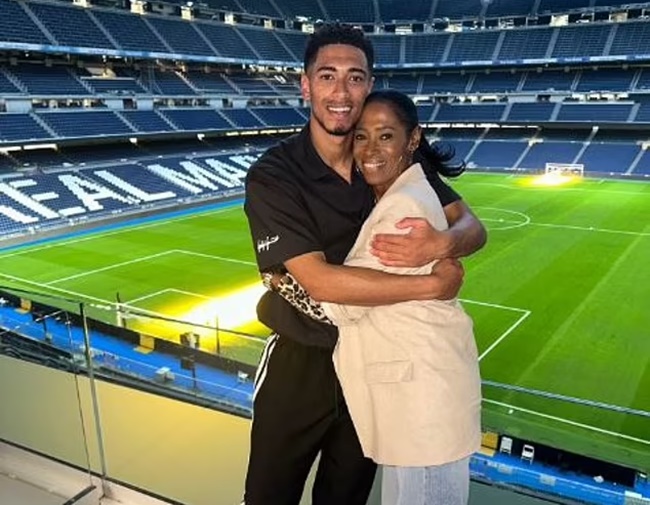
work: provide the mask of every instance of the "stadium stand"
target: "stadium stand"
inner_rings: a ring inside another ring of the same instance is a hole
[[[372,0],[356,0],[353,2],[328,2],[325,7],[330,19],[334,21],[341,21],[361,23],[373,23],[375,20],[375,12]]]
[[[220,112],[231,124],[237,127],[245,129],[258,128],[262,127],[263,125],[257,117],[248,109],[222,109]]]
[[[484,140],[477,145],[468,161],[477,167],[488,168],[501,168],[508,169],[514,167],[517,161],[523,153],[527,146],[525,143],[516,141],[486,141]]]
[[[98,27],[91,16],[90,11],[80,7],[74,7],[52,4],[31,3],[26,7],[33,12],[59,45],[115,49],[114,45]]]
[[[250,45],[254,49],[261,60],[272,61],[291,61],[297,59],[285,46],[280,39],[275,36],[275,33],[262,29],[249,29],[239,31],[243,38],[247,40]]]
[[[435,109],[434,105],[428,105],[419,105],[417,109],[418,111],[418,117],[420,122],[424,123],[428,123],[431,119]]]
[[[197,156],[169,156],[132,163],[118,162],[98,167],[61,170],[51,173],[32,173],[27,176],[11,178],[6,185],[11,188],[33,187],[50,196],[40,204],[20,196],[18,191],[5,190],[0,192],[0,205],[14,210],[12,214],[0,213],[0,228],[6,236],[27,231],[64,226],[72,219],[99,217],[119,211],[132,210],[143,204],[167,204],[176,202],[178,198],[195,197],[207,198],[233,190],[240,191],[246,174],[240,163],[250,164],[255,156],[201,154]]]
[[[650,54],[650,25],[646,22],[632,22],[616,26],[616,30],[609,55],[628,55],[633,56],[646,55]]]
[[[170,51],[153,31],[149,24],[141,17],[115,11],[96,10],[94,15],[120,47],[125,50],[140,51],[145,51],[153,53],[164,53]]]
[[[0,40],[4,41],[19,42],[37,44],[48,44],[52,41],[41,31],[39,27],[28,14],[28,12],[23,8],[23,4],[10,0],[0,0],[0,12],[2,12],[2,16],[0,16]]]
[[[581,155],[576,162],[583,164],[592,172],[607,173],[617,172],[622,173],[626,171],[640,152],[640,147],[636,145],[612,143],[614,144],[594,143],[592,142]]]
[[[508,116],[508,121],[517,122],[522,122],[537,123],[549,121],[557,104],[549,103],[513,103]]]
[[[4,141],[25,140],[40,140],[53,137],[37,120],[35,116],[31,114],[0,114],[0,139]]]
[[[632,104],[607,104],[563,104],[560,109],[557,118],[560,121],[593,122],[600,122],[604,123],[611,122],[625,122],[631,113]]]
[[[489,104],[471,105],[448,105],[441,105],[435,118],[436,122],[496,122],[500,121],[505,109],[505,105],[493,105]]]
[[[16,78],[27,92],[32,95],[54,95],[63,96],[70,95],[74,96],[83,95],[90,95],[90,91],[82,83],[75,74],[71,73],[69,66],[51,66],[30,64],[32,65],[22,65],[15,67],[6,68],[4,71]]]
[[[293,108],[285,107],[271,107],[267,108],[258,108],[252,109],[256,116],[260,118],[266,125],[271,126],[289,127],[292,126],[301,126],[305,124],[306,118]]]
[[[146,93],[146,90],[133,78],[126,77],[124,78],[98,77],[81,77],[82,82],[93,91],[98,94],[121,95],[136,95]]]
[[[46,124],[60,136],[73,138],[82,137],[90,137],[106,135],[132,134],[134,130],[112,111],[75,111],[71,112],[63,111],[55,111],[53,112],[42,112],[38,113],[38,117],[42,119]]]
[[[274,6],[269,0],[237,0],[237,3],[243,7],[246,12],[263,16],[278,17],[282,15]],[[235,10],[239,12],[239,9]]]
[[[451,47],[447,61],[454,62],[474,61],[477,62],[488,62],[493,60],[493,54],[495,52],[497,41],[502,33],[496,32],[472,32],[461,35],[458,34],[454,35]]]
[[[420,21],[430,19],[431,15],[431,11],[433,3],[428,0],[412,0],[408,2],[401,2],[393,0],[378,0],[379,18],[385,21],[403,21],[407,20],[414,21]]]
[[[433,16],[435,18],[442,18],[459,19],[463,18],[478,17],[482,9],[482,3],[471,0],[459,0],[452,2],[438,1]]]
[[[530,0],[493,0],[488,6],[486,16],[492,17],[511,16],[524,16],[532,13],[534,8],[535,2]]]
[[[117,114],[123,118],[136,131],[144,133],[167,132],[177,130],[170,121],[166,120],[159,114],[155,111],[124,110],[118,113]]]
[[[412,95],[416,95],[420,93],[421,83],[419,76],[411,74],[405,74],[403,75],[392,75],[386,76],[383,80],[377,79],[375,84],[375,88],[381,88],[394,89]]]
[[[241,37],[240,32],[231,26],[202,22],[196,22],[196,26],[199,30],[219,53],[222,56],[253,61],[259,59],[250,46]]]
[[[522,87],[522,91],[535,91],[558,92],[565,92],[571,90],[577,73],[558,70],[542,71],[541,69],[538,71],[530,71],[526,73],[525,80]]]
[[[144,19],[151,27],[153,31],[158,33],[163,39],[168,47],[176,54],[191,55],[200,55],[215,56],[216,54],[209,44],[192,23],[184,21],[152,16]]]
[[[637,70],[605,69],[598,70],[584,70],[580,72],[580,78],[575,88],[578,91],[606,91],[610,92],[621,91],[629,91],[632,87],[632,83],[636,74]]]
[[[478,73],[474,75],[474,79],[470,87],[469,91],[477,93],[504,93],[513,92],[517,90],[524,75],[520,73],[500,72],[492,72],[490,73]]]
[[[650,2],[630,7],[622,0],[412,0],[406,3],[393,0],[216,0],[194,6],[192,20],[178,16],[192,6],[181,0],[154,2],[138,15],[109,0],[100,0],[84,8],[57,0],[0,0],[0,209],[0,225],[3,235],[28,240],[42,237],[41,232],[70,229],[72,223],[108,223],[107,219],[240,196],[246,167],[265,148],[303,127],[309,115],[308,103],[301,99],[298,73],[308,32],[322,20],[361,23],[376,49],[375,88],[398,89],[417,97],[419,117],[428,137],[455,150],[455,161],[466,161],[469,170],[543,172],[547,163],[583,163],[588,176],[650,178],[650,157],[648,153],[650,114]],[[33,198],[19,198],[21,187],[31,187]]]
[[[401,62],[401,38],[390,35],[382,35],[378,36],[370,36],[375,50],[375,60],[379,66],[395,66]]]
[[[214,133],[253,128],[299,127],[307,117],[300,101],[299,84],[295,74],[277,68],[274,75],[232,67],[225,61],[291,62],[299,66],[307,33],[290,29],[290,23],[279,23],[277,28],[225,24],[222,17],[189,21],[167,14],[136,15],[103,7],[85,9],[63,3],[30,1],[19,3],[0,0],[1,6],[22,22],[19,28],[3,17],[4,29],[0,39],[9,42],[28,41],[99,50],[137,51],[143,54],[168,54],[188,59],[189,64],[143,60],[136,65],[121,63],[106,70],[101,64],[49,58],[46,62],[29,59],[0,61],[0,91],[5,96],[29,96],[60,100],[59,110],[42,100],[36,113],[24,104],[0,114],[2,140],[9,143],[85,138],[101,135],[119,136],[168,134]],[[400,34],[386,33],[370,35],[376,49],[378,68],[388,70],[376,75],[376,86],[428,97],[418,110],[423,121],[443,123],[616,124],[650,123],[650,110],[642,97],[632,96],[626,102],[575,98],[570,93],[626,93],[650,89],[650,73],[638,64],[622,69],[614,64],[558,66],[518,66],[521,61],[545,61],[549,58],[570,59],[635,54],[645,51],[649,23],[635,18],[625,23],[605,23],[601,15],[599,22],[556,26],[519,26],[505,30],[499,25],[448,32]],[[567,9],[554,1],[434,2],[415,1],[405,7],[388,0],[323,4],[239,2],[221,2],[222,11],[284,19],[300,16],[310,19],[339,19],[373,24],[379,20],[473,19],[479,16],[525,15]],[[476,160],[484,160],[490,143],[485,141],[474,146]],[[511,62],[500,68],[484,68],[488,61]],[[415,72],[398,70],[402,67],[421,67],[428,70]],[[472,63],[473,69],[457,71],[455,65]],[[456,99],[457,95],[476,95],[478,100]],[[497,101],[483,102],[483,95],[497,95]],[[213,64],[190,63],[208,57]],[[155,100],[141,109],[138,100]],[[76,29],[61,29],[63,19]],[[560,99],[548,100],[546,93]],[[289,107],[284,99],[293,97]],[[103,100],[110,100],[110,111]],[[430,65],[446,67],[437,70]]]
[[[524,157],[519,163],[520,168],[535,170],[542,170],[547,162],[568,164],[574,162],[583,147],[582,143],[547,141],[549,142],[536,143],[532,145]]]
[[[183,129],[193,131],[199,131],[217,129],[227,130],[232,128],[232,125],[225,120],[216,110],[210,109],[198,109],[161,109],[160,113],[174,124]]]
[[[497,59],[504,60],[541,59],[545,58],[553,35],[553,30],[548,28],[533,28],[531,29],[524,29],[514,30],[506,32],[500,49],[498,55]]]
[[[567,58],[586,57],[590,56],[595,57],[602,56],[610,33],[611,25],[597,25],[591,26],[585,25],[583,26],[569,26],[558,30],[558,37],[552,53],[552,57]]]
[[[306,2],[303,0],[283,0],[282,2],[278,2],[277,5],[281,10],[285,18],[290,19],[301,17],[303,17],[314,21],[327,19],[327,17],[321,6],[321,2]]]
[[[422,94],[448,93],[462,93],[466,91],[469,83],[469,75],[467,74],[445,73],[447,74],[439,74],[435,75],[431,74],[425,74],[423,78],[422,89]]]

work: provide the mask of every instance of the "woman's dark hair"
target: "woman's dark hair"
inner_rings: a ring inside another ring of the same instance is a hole
[[[434,171],[447,177],[457,177],[465,171],[466,166],[464,162],[456,165],[448,163],[454,158],[455,152],[454,148],[448,144],[442,147],[437,144],[432,146],[426,139],[423,132],[420,138],[420,142],[413,156],[413,161],[421,164],[425,173]],[[419,120],[416,105],[408,95],[394,90],[377,90],[369,94],[365,101],[365,105],[373,103],[384,103],[392,109],[400,122],[406,129],[409,135],[419,124]]]
[[[334,23],[332,24],[325,24],[317,28],[308,38],[303,57],[303,69],[305,73],[316,59],[319,51],[323,47],[335,44],[349,45],[360,49],[365,55],[369,71],[371,74],[374,64],[374,50],[371,41],[367,38],[362,30],[345,24]]]

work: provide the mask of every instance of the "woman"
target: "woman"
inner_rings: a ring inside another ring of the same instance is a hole
[[[339,328],[339,339],[333,357],[336,370],[365,455],[383,466],[382,505],[463,505],[467,503],[469,486],[469,456],[480,447],[480,380],[476,347],[470,319],[457,301],[414,301],[379,307],[365,307],[313,302],[289,274],[271,286],[311,317],[336,324]],[[349,266],[369,267],[402,274],[422,274],[430,271],[434,263],[417,268],[385,267],[370,253],[372,237],[378,233],[396,233],[395,224],[405,217],[425,217],[436,229],[445,230],[448,226],[440,201],[426,179],[426,170],[434,170],[446,176],[458,176],[464,169],[445,166],[450,157],[431,148],[419,127],[416,107],[409,97],[396,91],[382,90],[369,94],[354,135],[354,156],[357,167],[374,190],[377,204],[365,223],[345,262]]]

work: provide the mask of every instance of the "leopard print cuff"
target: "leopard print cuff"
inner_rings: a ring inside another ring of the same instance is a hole
[[[324,311],[321,304],[313,299],[291,274],[286,272],[274,286],[273,284],[273,274],[262,274],[264,286],[277,293],[294,307],[302,313],[317,321],[328,324],[333,324]]]

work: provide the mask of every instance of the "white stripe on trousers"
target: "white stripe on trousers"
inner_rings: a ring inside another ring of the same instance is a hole
[[[256,396],[266,377],[271,354],[276,344],[279,337],[277,334],[272,334],[267,340],[266,344],[264,349],[256,372],[254,384],[253,403],[256,397]]]

